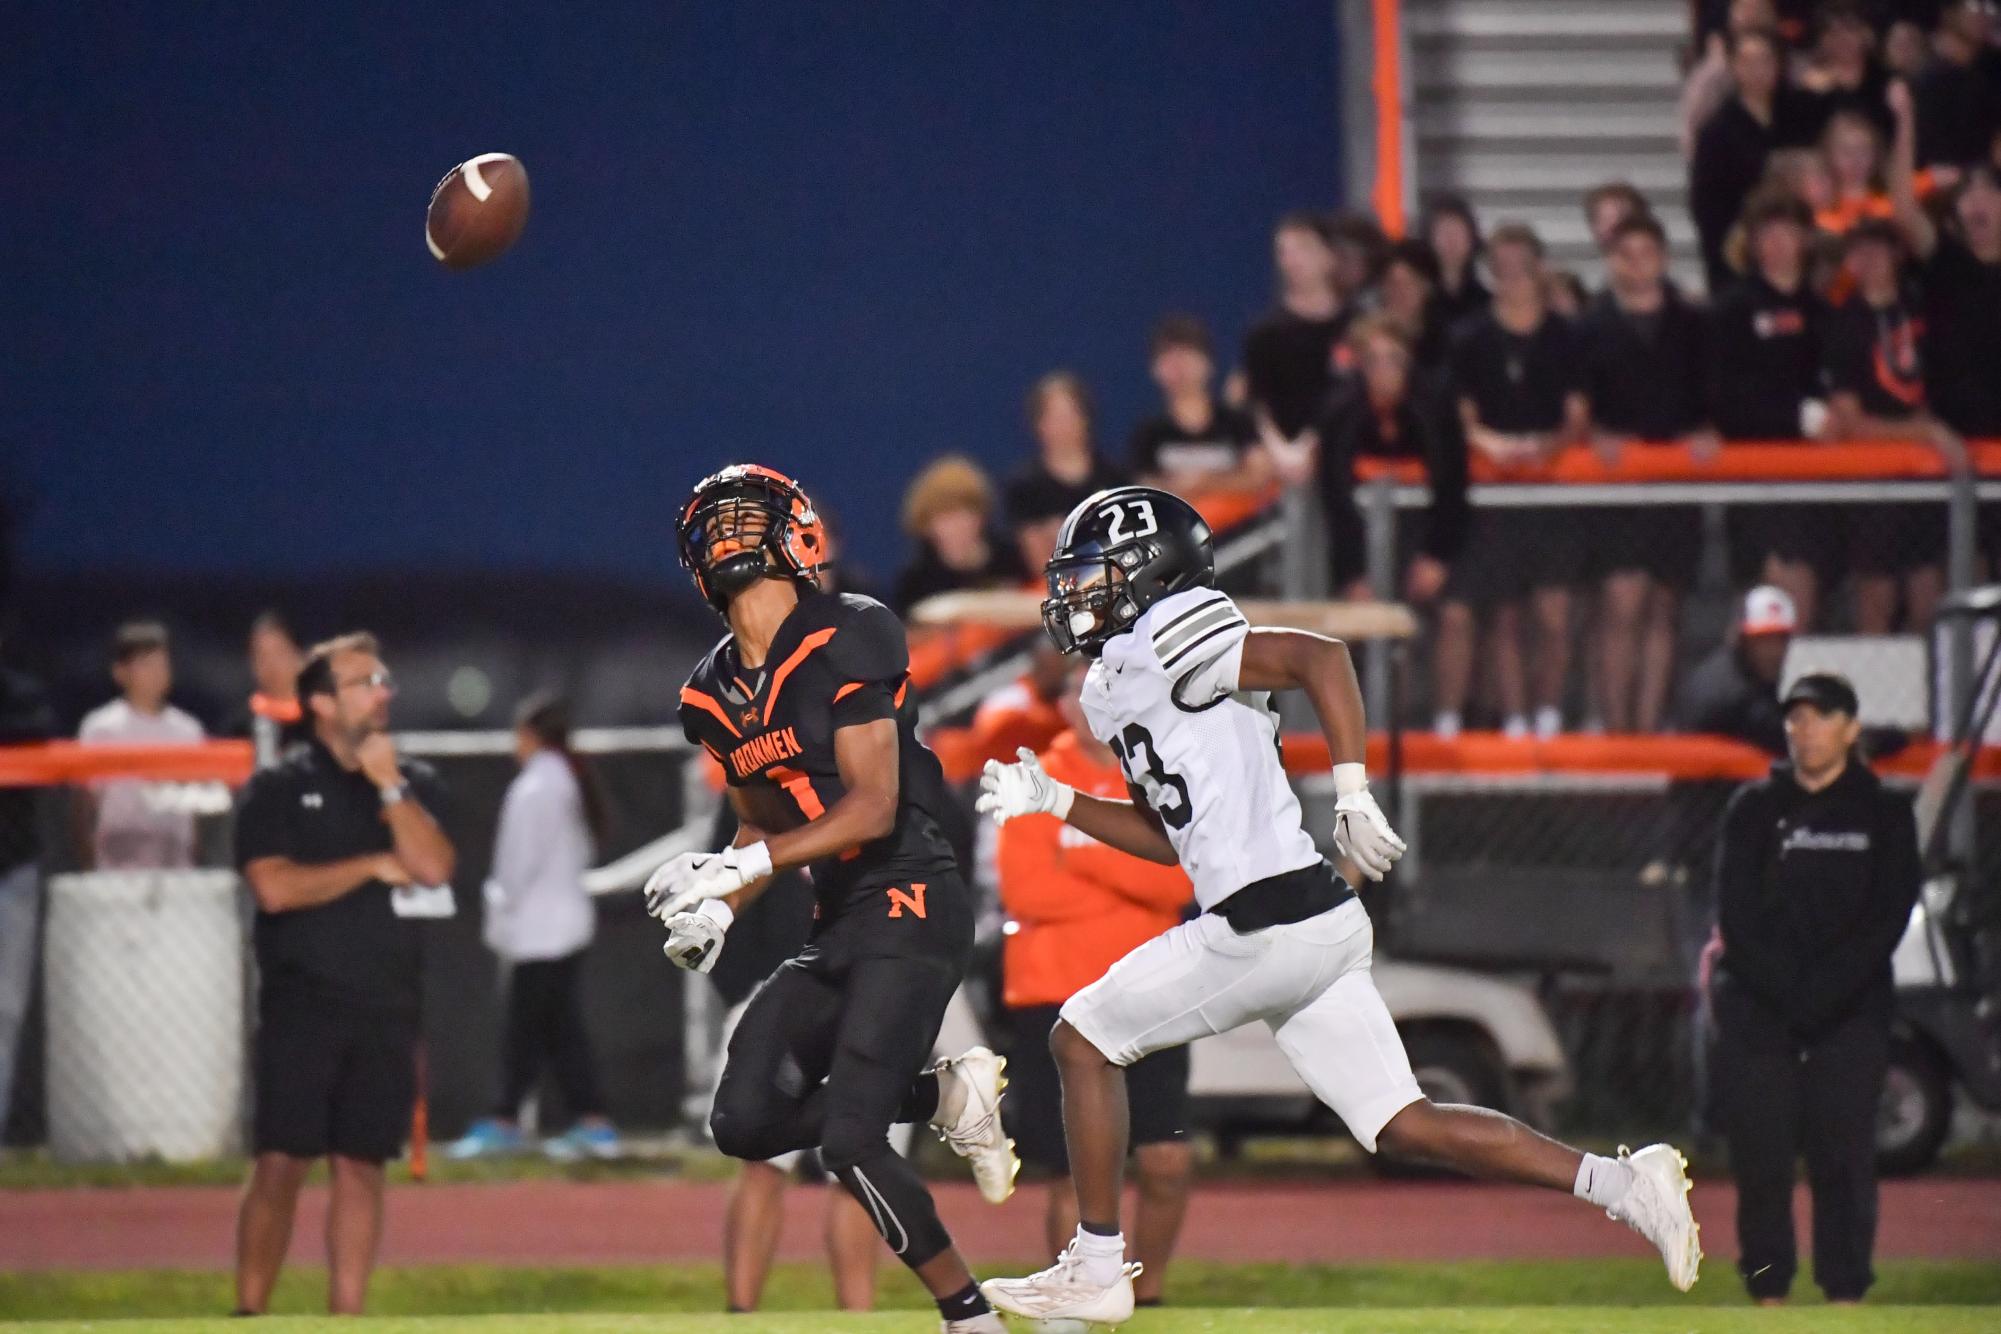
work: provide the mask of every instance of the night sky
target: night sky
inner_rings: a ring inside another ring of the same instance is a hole
[[[672,569],[671,517],[693,479],[727,458],[754,457],[794,471],[843,522],[853,551],[886,578],[904,553],[894,522],[902,483],[930,455],[964,449],[1004,472],[1027,448],[1019,400],[1033,377],[1060,364],[1081,370],[1100,394],[1100,437],[1116,450],[1151,396],[1143,361],[1147,326],[1169,308],[1204,314],[1230,348],[1269,296],[1268,226],[1284,208],[1336,199],[1334,6],[1323,0],[1168,5],[1133,3],[584,5],[186,5],[17,5],[0,67],[12,127],[3,236],[8,309],[0,458],[27,510],[21,552],[30,570],[164,570],[286,576],[379,569],[582,571],[644,576]],[[420,231],[430,187],[454,162],[489,149],[517,153],[531,172],[535,208],[522,244],[489,269],[451,275],[430,260]]]

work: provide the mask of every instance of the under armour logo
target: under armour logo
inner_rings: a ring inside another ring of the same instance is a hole
[[[322,794],[318,792],[308,792],[301,795],[301,805],[308,809],[321,809],[324,804],[324,799]]]

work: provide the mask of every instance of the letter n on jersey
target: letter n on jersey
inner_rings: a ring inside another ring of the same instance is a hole
[[[888,887],[886,892],[890,902],[888,918],[901,918],[906,908],[918,918],[926,918],[925,896],[926,884],[913,882],[908,892],[896,887]]]

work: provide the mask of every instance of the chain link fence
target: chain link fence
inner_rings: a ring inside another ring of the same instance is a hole
[[[1516,751],[1520,764],[1484,766],[1410,735],[1386,790],[1411,851],[1387,888],[1370,897],[1385,955],[1524,982],[1539,1000],[1572,1068],[1556,1125],[1571,1134],[1646,1134],[1681,1130],[1699,1110],[1702,1082],[1692,981],[1713,914],[1708,880],[1718,818],[1743,769],[1722,777],[1655,763],[1643,745],[1623,764],[1566,765],[1562,747]],[[32,880],[48,901],[41,928],[8,907],[21,893],[0,893],[0,1048],[20,953],[34,970],[14,1071],[9,1138],[79,1157],[202,1156],[241,1146],[248,1090],[243,1061],[255,982],[247,941],[250,904],[229,868],[230,821],[219,785],[148,781],[149,808],[194,822],[195,865],[168,872],[81,870],[82,802],[64,785],[5,808],[36,824]],[[614,829],[598,875],[600,929],[588,964],[587,1013],[613,1118],[633,1128],[675,1126],[699,1100],[686,1096],[713,1059],[711,997],[660,960],[658,931],[631,892],[660,859],[705,837],[714,800],[672,729],[577,735],[610,794]],[[423,925],[429,1124],[443,1138],[489,1107],[497,1075],[501,976],[480,939],[478,902],[503,792],[515,769],[504,734],[431,734],[402,740],[437,766],[452,797],[445,818],[460,855],[455,919]],[[1878,753],[1889,753],[1893,782],[1915,787],[1990,628],[1970,621],[1967,634],[1915,624],[1887,635],[1854,635],[1854,571],[1821,583],[1828,635],[1796,636],[1781,675],[1831,665],[1856,678]],[[1702,509],[1701,538],[1679,616],[1678,678],[1726,644],[1741,591],[1731,560],[1735,494],[1668,491],[1663,500]],[[1419,726],[1429,718],[1430,643],[1368,656],[1363,664],[1378,718]],[[1968,885],[2001,886],[2001,793],[1983,778],[1947,843]],[[1286,589],[1301,561],[1280,524],[1233,534],[1230,587]],[[926,716],[949,724],[1017,671],[1004,652],[972,667],[933,696]],[[1422,489],[1380,486],[1365,509],[1373,552],[1395,557],[1399,523],[1424,502]],[[1300,780],[1314,832],[1332,827],[1324,778]],[[1844,491],[1832,485],[1787,502],[1839,517]],[[1952,510],[1946,554],[1977,548],[1963,505]],[[1569,688],[1575,701],[1593,690],[1589,653],[1579,652]],[[1591,633],[1591,597],[1581,595],[1573,633]],[[1903,528],[1929,554],[1928,516]],[[1977,935],[1992,906],[1968,911],[1963,928]],[[1505,488],[1476,488],[1476,501],[1498,500]],[[21,930],[36,931],[39,948],[20,950]],[[1859,490],[1851,513],[1881,499]]]

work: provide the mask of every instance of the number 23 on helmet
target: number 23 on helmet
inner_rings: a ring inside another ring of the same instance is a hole
[[[1045,569],[1048,596],[1041,606],[1044,628],[1059,651],[1097,657],[1111,638],[1129,629],[1152,603],[1188,589],[1215,586],[1211,529],[1191,505],[1174,494],[1152,487],[1126,486],[1101,491],[1082,502],[1067,517],[1059,533],[1056,550]]]

